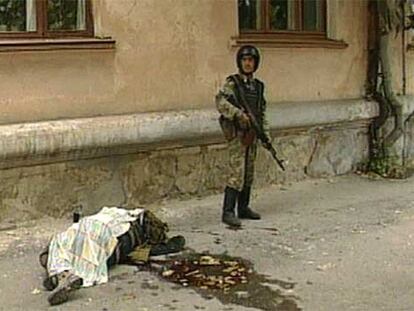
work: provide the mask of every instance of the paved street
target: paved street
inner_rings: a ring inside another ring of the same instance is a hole
[[[187,241],[187,246],[197,252],[207,251],[213,254],[226,253],[230,255],[244,258],[252,262],[255,270],[269,280],[267,284],[273,291],[292,298],[299,309],[313,311],[341,311],[414,310],[414,198],[414,179],[399,181],[376,179],[353,175],[323,180],[310,180],[289,185],[275,186],[259,190],[253,204],[263,217],[263,221],[244,221],[242,230],[235,231],[227,229],[219,222],[222,196],[215,195],[206,198],[183,201],[166,202],[157,207],[151,206],[161,218],[169,223],[172,234],[183,234]],[[193,310],[259,310],[271,296],[265,291],[257,293],[255,305],[250,307],[225,301],[213,296],[205,298],[192,289],[178,286],[160,279],[155,275],[130,266],[121,267],[112,272],[110,283],[78,291],[70,302],[54,308],[48,306],[47,293],[41,288],[42,268],[38,265],[37,254],[52,233],[62,231],[70,222],[70,216],[59,220],[46,218],[8,228],[6,224],[1,224],[0,239],[0,310],[132,310],[136,311],[153,310],[165,311],[170,310],[188,311]],[[293,289],[285,289],[276,280],[295,283]]]

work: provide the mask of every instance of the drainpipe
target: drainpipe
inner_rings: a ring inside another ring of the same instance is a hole
[[[388,5],[391,0],[377,0],[378,10],[381,17],[382,23],[380,23],[380,37],[379,41],[380,55],[380,60],[383,76],[383,82],[385,99],[391,106],[394,117],[394,129],[385,137],[384,142],[386,147],[390,147],[402,136],[403,132],[402,110],[402,106],[395,95],[392,84],[392,76],[390,60],[390,48],[389,46],[392,35],[392,31],[394,27],[389,28],[388,22]]]
[[[406,96],[406,78],[407,74],[406,61],[406,50],[407,52],[406,43],[406,31],[412,28],[412,25],[406,27],[405,20],[407,14],[406,10],[406,6],[407,2],[411,7],[411,13],[412,13],[414,6],[413,0],[410,1],[404,0],[402,4],[403,5],[404,27],[403,35],[402,40],[402,63],[403,69],[402,67],[403,89],[403,95]],[[414,111],[412,111],[409,116],[405,119],[404,124],[403,142],[402,159],[402,164],[405,169],[407,162],[406,161],[408,156],[407,145],[407,125],[412,119],[414,115]],[[412,20],[412,15],[410,15],[410,16]]]
[[[385,146],[390,147],[400,138],[403,133],[402,109],[402,105],[398,100],[393,90],[392,83],[392,78],[390,62],[389,60],[387,51],[389,50],[389,37],[392,34],[381,34],[380,39],[380,58],[381,66],[383,74],[383,78],[384,92],[385,98],[391,106],[394,116],[394,127],[392,131],[384,138]]]
[[[402,159],[402,165],[405,169],[406,165],[406,160],[408,156],[407,148],[406,141],[407,143],[407,137],[406,139],[407,134],[406,127],[407,129],[407,124],[411,121],[413,116],[414,116],[414,111],[410,113],[410,114],[406,119],[404,122],[404,129],[403,142]]]
[[[405,0],[402,3],[402,13],[404,21],[402,33],[402,95],[405,96],[406,94],[406,74],[407,76],[406,69],[406,31],[405,27],[406,9],[405,11],[407,1]]]

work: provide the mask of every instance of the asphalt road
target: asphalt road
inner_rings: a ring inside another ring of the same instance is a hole
[[[184,234],[189,248],[197,252],[224,253],[251,261],[261,281],[250,285],[231,299],[218,295],[203,295],[191,288],[178,286],[160,279],[153,273],[141,271],[132,266],[119,267],[111,272],[110,283],[90,288],[82,289],[75,293],[72,300],[57,307],[49,307],[47,301],[48,292],[43,290],[41,284],[43,272],[37,261],[37,254],[51,234],[63,230],[70,222],[69,214],[65,219],[46,218],[16,225],[0,224],[0,310],[132,310],[136,311],[153,310],[271,310],[270,301],[276,297],[283,302],[284,296],[292,304],[279,304],[279,310],[289,310],[332,311],[351,310],[372,311],[385,310],[389,311],[414,310],[414,247],[414,179],[395,181],[362,177],[353,175],[326,180],[310,180],[285,186],[274,186],[257,191],[253,204],[263,217],[262,221],[243,221],[243,230],[230,230],[220,223],[221,195],[185,201],[172,201],[149,207],[170,224],[171,234]],[[284,282],[291,283],[293,288],[283,287]]]

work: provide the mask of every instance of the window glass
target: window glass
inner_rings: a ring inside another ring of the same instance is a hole
[[[324,32],[325,16],[323,10],[326,0],[238,0],[239,20],[239,28],[240,32],[252,32],[268,34],[288,31],[293,33],[296,32]]]
[[[294,30],[294,2],[287,0],[270,0],[270,25],[271,29],[276,30]]]
[[[321,15],[320,4],[321,6],[320,0],[304,0],[304,30],[311,31],[317,31],[321,30]]]
[[[48,26],[48,30],[53,31],[67,31],[86,30],[86,22],[85,18],[86,4],[84,0],[48,0],[47,15]]]
[[[27,5],[25,0],[0,0],[0,32],[23,32],[28,30],[27,19],[26,13],[27,9]]]
[[[263,5],[263,1],[259,0],[238,0],[239,10],[239,28],[242,30],[260,30],[262,26],[261,17],[261,13]]]

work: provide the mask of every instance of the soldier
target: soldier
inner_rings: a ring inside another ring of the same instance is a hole
[[[260,61],[260,55],[258,50],[253,46],[246,45],[240,48],[237,54],[237,65],[240,73],[228,76],[223,87],[216,96],[216,102],[217,108],[221,115],[219,120],[225,137],[228,143],[229,161],[229,171],[223,205],[222,221],[226,224],[233,227],[238,227],[242,224],[235,214],[236,201],[237,207],[238,217],[242,219],[260,219],[260,215],[252,210],[249,206],[251,189],[254,173],[254,164],[257,152],[257,139],[256,134],[251,125],[251,120],[248,113],[244,110],[241,104],[243,101],[248,104],[256,119],[270,142],[269,127],[265,116],[266,104],[264,97],[264,84],[253,76],[259,65]]]

